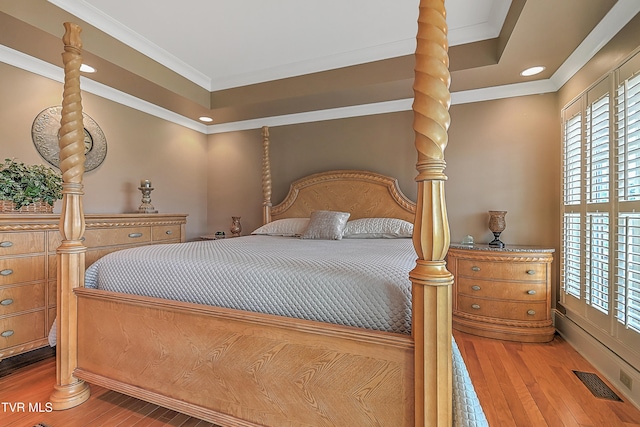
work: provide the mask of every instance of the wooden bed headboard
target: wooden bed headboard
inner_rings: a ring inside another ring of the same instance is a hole
[[[280,204],[271,207],[271,220],[292,217],[309,217],[313,210],[328,210],[347,211],[351,213],[350,219],[377,217],[399,218],[414,223],[416,205],[402,193],[398,186],[397,180],[374,172],[351,170],[337,170],[314,174],[298,180],[292,183],[288,195]]]

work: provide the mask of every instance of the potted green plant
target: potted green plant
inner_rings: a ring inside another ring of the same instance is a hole
[[[60,173],[52,168],[44,165],[26,165],[13,159],[5,159],[4,163],[0,163],[0,212],[52,212],[54,202],[62,198],[62,178]]]

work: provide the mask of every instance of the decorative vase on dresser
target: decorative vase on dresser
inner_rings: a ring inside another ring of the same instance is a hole
[[[551,267],[554,249],[523,246],[508,246],[504,248],[497,248],[486,245],[465,245],[451,244],[447,257],[447,267],[454,276],[453,295],[453,328],[471,334],[505,340],[525,342],[547,342],[552,340],[555,332],[551,316]]]
[[[58,229],[60,216],[55,214],[0,214],[0,360],[5,358],[48,345],[47,335],[56,315],[57,271],[56,249],[62,241]],[[107,253],[131,247],[160,243],[176,243],[185,241],[186,214],[113,214],[88,214],[86,218],[86,229],[84,235],[84,242],[87,248],[85,260],[87,266]]]

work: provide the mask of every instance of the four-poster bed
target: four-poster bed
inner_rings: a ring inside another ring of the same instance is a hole
[[[418,260],[409,275],[411,286],[411,335],[398,334],[136,295],[84,288],[84,250],[82,243],[84,224],[81,199],[83,170],[82,115],[79,84],[80,50],[79,27],[65,23],[65,85],[60,136],[60,165],[64,179],[63,202],[60,224],[62,243],[58,250],[57,381],[51,400],[54,409],[61,410],[79,405],[89,397],[88,381],[226,426],[346,425],[443,426],[452,424],[452,368],[451,289],[453,279],[443,262],[450,242],[444,197],[444,151],[449,123],[448,108],[450,103],[445,11],[443,0],[421,0],[417,39],[414,120],[418,158],[418,192],[416,205],[400,195],[394,183],[378,176],[351,171],[313,177],[296,186],[282,204],[272,206],[270,169],[267,155],[263,163],[264,223],[285,218],[308,217],[317,209],[349,211],[352,219],[370,217],[403,218],[413,222],[413,247]],[[268,131],[264,128],[264,148],[268,154]],[[353,203],[356,194],[368,194],[360,203]]]

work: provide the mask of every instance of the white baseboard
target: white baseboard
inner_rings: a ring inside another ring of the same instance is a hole
[[[634,367],[627,363],[608,348],[597,340],[578,325],[561,313],[557,311],[555,313],[555,325],[558,332],[571,346],[589,362],[615,387],[617,392],[621,394],[621,398],[630,402],[636,407],[640,409],[640,367]],[[632,388],[630,391],[620,380],[620,370],[624,371],[632,379]]]

